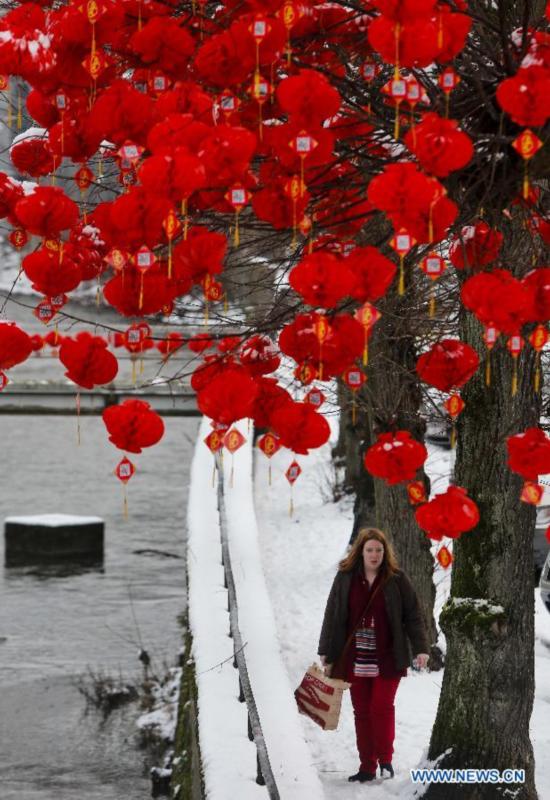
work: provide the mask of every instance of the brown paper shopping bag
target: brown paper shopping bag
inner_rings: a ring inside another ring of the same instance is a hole
[[[340,714],[343,691],[349,688],[351,684],[339,679],[328,678],[318,664],[314,664],[307,670],[299,687],[294,692],[299,712],[309,717],[324,730],[336,730]]]

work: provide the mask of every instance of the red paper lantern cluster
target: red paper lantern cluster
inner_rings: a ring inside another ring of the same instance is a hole
[[[149,403],[136,399],[127,399],[118,405],[110,406],[105,409],[102,416],[104,423],[109,434],[109,440],[118,448],[126,452],[141,453],[143,448],[149,447],[158,443],[164,434],[164,424],[161,418],[151,407]]]
[[[432,500],[418,507],[415,512],[415,517],[419,526],[430,539],[440,540],[444,537],[457,538],[465,532],[472,530],[479,523],[479,510],[475,502],[469,498],[465,489],[457,486],[451,486],[443,493],[437,494]]]
[[[443,392],[450,392],[463,386],[475,373],[479,366],[479,358],[475,350],[466,343],[453,339],[443,339],[436,343],[425,353],[420,356],[417,362],[416,369],[420,379]]]

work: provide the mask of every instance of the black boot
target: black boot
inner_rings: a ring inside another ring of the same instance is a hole
[[[348,781],[352,782],[356,781],[361,783],[374,780],[376,776],[376,773],[371,773],[364,771],[360,771],[355,774],[348,777]]]
[[[388,777],[389,778],[393,778],[394,776],[394,771],[393,767],[391,763],[380,763],[380,774],[382,778]],[[385,770],[386,772],[387,770],[388,774],[386,777],[384,774]]]

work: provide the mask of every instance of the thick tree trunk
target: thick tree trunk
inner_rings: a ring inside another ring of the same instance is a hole
[[[533,391],[533,351],[525,352],[520,360],[518,393],[511,397],[512,365],[503,343],[492,353],[492,386],[485,386],[483,365],[462,393],[467,406],[460,419],[455,483],[466,488],[479,505],[481,521],[475,530],[463,536],[455,545],[451,595],[439,620],[447,638],[447,657],[439,706],[430,744],[429,757],[445,768],[524,768],[525,783],[508,786],[488,784],[464,785],[432,784],[423,797],[432,800],[490,800],[512,796],[517,800],[532,800],[537,797],[534,782],[534,759],[528,731],[534,690],[533,530],[536,509],[519,501],[521,479],[507,468],[506,437],[538,422],[539,402]],[[462,338],[483,352],[479,324],[463,311]]]

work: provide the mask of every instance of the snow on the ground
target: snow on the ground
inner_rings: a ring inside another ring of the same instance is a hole
[[[351,499],[345,498],[338,503],[327,501],[331,491],[330,444],[306,457],[297,457],[303,471],[294,487],[294,516],[289,516],[290,488],[283,474],[292,458],[288,451],[281,451],[272,458],[272,485],[268,486],[268,462],[260,452],[255,457],[255,498],[260,537],[261,559],[276,618],[279,645],[293,687],[298,685],[307,666],[315,660],[324,606],[339,560],[343,556],[352,530],[353,516]],[[327,798],[363,798],[366,790],[372,800],[391,797],[413,798],[415,789],[409,778],[409,769],[425,765],[431,729],[435,718],[443,672],[417,674],[410,669],[408,676],[401,681],[396,701],[395,779],[367,787],[348,783],[347,776],[359,769],[350,697],[345,696],[339,728],[336,732],[324,732],[307,718],[300,716],[303,733],[310,747],[312,762],[319,771]],[[541,798],[550,795],[550,728],[548,721],[550,698],[550,615],[544,607],[536,589],[536,694],[532,725],[532,737],[535,751],[537,784]],[[445,491],[448,484],[450,452],[429,445],[428,472],[432,480],[432,494]],[[449,594],[450,572],[445,573],[438,565],[434,577],[437,588],[436,614]],[[317,800],[304,793],[301,800]]]
[[[136,723],[139,729],[153,732],[157,738],[167,743],[172,743],[175,737],[177,721],[178,703],[178,698],[182,672],[182,668],[171,668],[163,681],[154,683],[151,688],[153,706],[151,710],[140,715]]]

